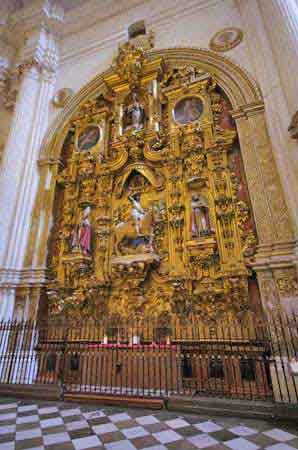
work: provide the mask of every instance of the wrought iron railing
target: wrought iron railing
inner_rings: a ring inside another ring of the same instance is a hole
[[[269,399],[285,403],[298,403],[298,321],[295,315],[291,317],[278,316],[265,323],[254,323],[244,324],[228,322],[207,326],[195,318],[189,323],[173,322],[164,326],[154,320],[121,323],[105,322],[94,320],[75,322],[65,320],[42,322],[0,322],[0,383],[17,384],[60,384],[64,392],[79,393],[93,393],[115,395],[129,395],[143,397],[167,397],[173,395],[210,395],[246,399]]]

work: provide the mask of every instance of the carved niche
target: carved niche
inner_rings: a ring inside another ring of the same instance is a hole
[[[166,65],[160,57],[150,57],[150,53],[127,42],[120,49],[111,72],[104,76],[104,88],[81,105],[72,118],[62,154],[60,170],[58,174],[53,232],[50,240],[48,264],[51,276],[48,285],[49,310],[54,314],[109,316],[127,318],[157,317],[201,315],[204,320],[215,319],[225,314],[240,315],[249,309],[248,280],[256,243],[255,231],[235,127],[230,112],[230,103],[211,75],[195,67],[180,65]]]

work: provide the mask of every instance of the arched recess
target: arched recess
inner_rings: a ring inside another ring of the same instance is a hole
[[[293,232],[292,225],[274,160],[266,125],[264,107],[261,91],[253,78],[243,69],[227,58],[205,49],[187,48],[174,48],[150,51],[149,59],[161,58],[171,65],[192,65],[211,74],[215,80],[227,95],[233,107],[239,138],[242,156],[257,229],[259,244],[258,256],[264,261],[281,252],[289,257],[292,251]],[[69,128],[69,122],[74,114],[81,105],[96,95],[106,90],[104,78],[113,74],[114,70],[112,67],[92,80],[75,95],[57,118],[48,131],[44,139],[40,155],[40,184],[33,215],[32,230],[25,263],[28,266],[44,266],[46,257],[47,241],[50,229],[56,182],[55,177],[57,173],[62,146]]]
[[[128,179],[130,175],[134,172],[140,173],[142,175],[151,183],[154,188],[159,189],[162,185],[162,181],[158,175],[159,174],[156,174],[154,170],[150,169],[143,164],[137,163],[128,166],[120,180],[119,184],[115,189],[115,191],[116,195],[120,197],[122,193],[124,186]]]

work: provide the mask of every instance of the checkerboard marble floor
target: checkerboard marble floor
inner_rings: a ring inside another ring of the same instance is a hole
[[[137,449],[148,450],[185,450],[198,449],[221,450],[225,449],[236,450],[255,450],[259,449],[274,450],[289,450],[298,449],[298,426],[278,426],[266,421],[220,417],[214,418],[174,413],[166,411],[152,411],[136,409],[101,408],[63,403],[51,403],[19,401],[0,399],[0,450],[26,449],[35,450],[81,450],[85,449],[96,450],[133,450]]]

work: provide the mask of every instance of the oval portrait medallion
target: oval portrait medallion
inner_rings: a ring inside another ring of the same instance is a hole
[[[85,151],[90,149],[96,145],[99,141],[101,137],[101,132],[100,128],[96,125],[88,125],[84,130],[79,133],[77,140],[77,147],[79,151]]]
[[[224,52],[229,50],[235,47],[240,44],[243,38],[243,32],[238,28],[233,27],[229,28],[226,28],[216,33],[212,38],[209,45],[212,50],[219,52]]]
[[[199,98],[195,97],[186,97],[177,102],[174,108],[173,114],[174,116],[174,120],[180,124],[185,124],[193,122],[199,119],[203,111],[203,103]]]

